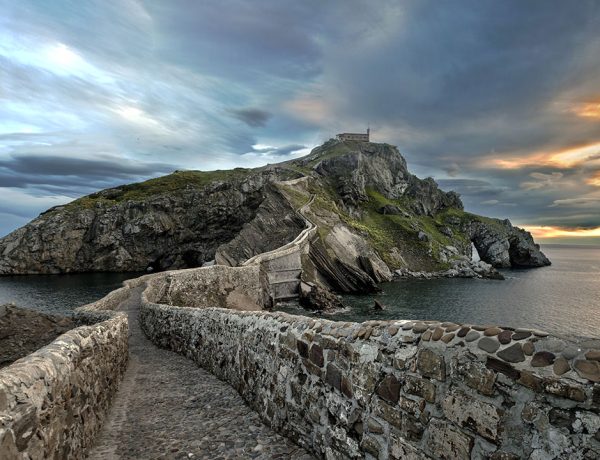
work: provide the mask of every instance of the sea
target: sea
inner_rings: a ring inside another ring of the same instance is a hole
[[[504,326],[537,328],[568,339],[587,337],[600,338],[600,246],[543,245],[542,249],[552,261],[552,266],[534,269],[502,270],[505,281],[464,279],[406,280],[380,284],[381,291],[373,295],[349,295],[342,297],[347,309],[321,317],[342,321],[364,321],[370,319],[411,319],[448,321],[473,324],[492,324]],[[65,312],[98,299],[120,286],[123,280],[141,275],[140,273],[93,273],[85,274],[21,276],[0,277],[0,303],[14,303],[21,306],[56,313]],[[291,302],[280,307],[284,311],[295,314],[314,315]],[[374,310],[373,306],[375,298],[386,307],[383,311]]]

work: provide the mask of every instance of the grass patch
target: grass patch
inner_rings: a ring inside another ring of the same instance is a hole
[[[142,201],[152,196],[173,193],[190,188],[200,189],[216,181],[230,180],[247,176],[253,170],[242,168],[238,168],[231,170],[199,171],[177,171],[171,174],[142,182],[125,185],[95,193],[78,199],[66,206],[70,208],[92,208],[98,205],[112,205],[125,201]]]

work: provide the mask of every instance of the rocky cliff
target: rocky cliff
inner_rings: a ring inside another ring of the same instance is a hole
[[[377,282],[391,279],[395,270],[432,271],[447,270],[471,257],[472,246],[476,246],[481,259],[497,267],[534,267],[550,264],[529,234],[507,222],[466,213],[457,193],[441,191],[432,179],[419,179],[408,171],[406,162],[395,147],[387,144],[344,142],[330,140],[303,158],[261,168],[209,172],[185,171],[144,182],[101,191],[44,213],[30,223],[0,240],[0,274],[158,270],[199,266],[216,258],[218,263],[236,266],[256,254],[276,248],[293,239],[304,228],[304,221],[297,211],[311,201],[302,214],[319,228],[310,251],[303,260],[304,279],[341,292],[372,290]]]

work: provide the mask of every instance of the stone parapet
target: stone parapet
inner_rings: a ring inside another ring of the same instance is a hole
[[[570,458],[591,459],[600,457],[600,398],[598,341],[590,340],[570,343],[538,331],[433,322],[396,321],[338,322],[294,316],[278,312],[244,312],[218,308],[197,309],[160,305],[153,295],[151,283],[142,300],[141,325],[147,336],[158,345],[185,355],[233,386],[266,423],[322,458],[379,458],[383,459],[462,458]]]
[[[73,318],[81,325],[65,333],[48,345],[0,370],[0,457],[4,460],[21,459],[64,458],[75,459],[82,458],[86,449],[92,444],[127,365],[128,353],[128,323],[125,313],[109,312],[82,312],[76,312]]]

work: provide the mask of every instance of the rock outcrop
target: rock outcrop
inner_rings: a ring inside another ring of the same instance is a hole
[[[183,180],[181,187],[170,192],[151,194],[130,199],[122,189],[110,189],[61,207],[50,209],[28,224],[0,240],[0,274],[51,274],[96,271],[143,271],[149,267],[154,270],[173,269],[199,266],[205,261],[213,259],[218,246],[232,240],[240,231],[244,224],[252,220],[265,197],[265,185],[277,177],[277,170],[264,170],[225,180],[215,180],[202,187]],[[182,173],[174,173],[173,181]]]
[[[406,162],[394,145],[330,140],[302,158],[257,169],[206,172],[186,171],[140,183],[102,191],[48,211],[21,228],[0,240],[0,275],[102,271],[152,271],[200,266],[216,259],[216,263],[235,266],[258,254],[275,249],[294,239],[306,226],[305,217],[318,228],[311,237],[310,250],[302,258],[302,279],[339,292],[367,292],[375,290],[377,283],[392,279],[395,269],[409,272],[452,273],[458,261],[470,257],[473,242],[482,260],[496,267],[535,267],[549,264],[530,234],[506,222],[466,213],[457,193],[441,191],[433,179],[419,179],[408,171]],[[460,269],[457,276],[463,276],[467,271]]]
[[[469,231],[471,239],[479,254],[480,258],[497,268],[522,267],[537,267],[550,265],[550,261],[541,251],[539,245],[535,243],[530,233],[512,225],[508,219],[502,221],[488,218],[487,222],[477,220],[470,223]]]
[[[291,241],[304,229],[305,225],[304,221],[295,211],[278,189],[269,183],[265,188],[265,198],[259,207],[255,216],[252,220],[242,227],[241,231],[230,241],[218,247],[215,258],[216,262],[223,265],[238,266],[255,255],[270,251],[282,246]]]

